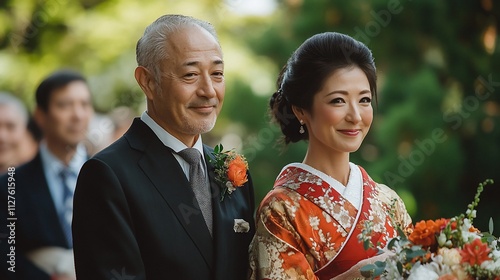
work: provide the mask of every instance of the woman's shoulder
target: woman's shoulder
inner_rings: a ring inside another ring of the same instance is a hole
[[[395,190],[384,184],[380,183],[375,183],[378,194],[379,199],[384,202],[388,205],[391,205],[395,203],[397,204],[401,203],[401,199]]]
[[[396,223],[406,232],[411,229],[412,225],[412,220],[409,214],[403,201],[396,191],[386,185],[377,183],[377,187],[379,191],[379,199],[385,203],[389,207],[394,211],[395,215]]]
[[[284,202],[292,200],[297,200],[300,195],[296,192],[285,186],[281,185],[275,185],[267,194],[263,199],[260,205],[264,204],[268,204],[272,202],[279,202],[283,201]]]
[[[393,189],[386,185],[381,183],[375,183],[380,192],[386,193],[392,196],[398,196],[396,192]]]
[[[363,166],[352,164],[355,166],[363,173],[366,174],[366,178],[370,181],[373,181],[374,184],[376,188],[379,192],[380,193],[393,197],[399,197],[395,191],[393,189],[386,185],[382,183],[379,183],[373,180],[366,170],[362,167]]]

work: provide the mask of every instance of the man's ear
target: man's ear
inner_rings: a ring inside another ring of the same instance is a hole
[[[44,111],[44,110],[37,106],[34,111],[34,113],[33,117],[37,125],[42,129],[44,129],[45,125],[45,124],[47,121],[47,112]]]
[[[138,66],[135,70],[135,78],[141,88],[146,95],[147,99],[152,100],[154,97],[155,92],[156,94],[156,85],[155,81],[154,76],[149,70],[142,66]]]

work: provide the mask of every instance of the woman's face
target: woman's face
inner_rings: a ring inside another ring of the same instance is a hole
[[[337,70],[327,77],[321,90],[314,96],[312,108],[310,112],[302,110],[302,116],[309,133],[309,145],[317,145],[321,148],[325,148],[325,152],[354,152],[359,148],[371,125],[373,118],[373,109],[371,104],[372,96],[368,80],[364,72],[359,67],[350,67]]]

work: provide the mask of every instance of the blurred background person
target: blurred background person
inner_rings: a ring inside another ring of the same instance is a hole
[[[30,116],[28,122],[27,127],[26,136],[21,139],[19,151],[19,158],[21,163],[25,163],[31,160],[35,157],[38,152],[38,148],[40,143],[42,139],[42,132],[38,126],[33,116]]]
[[[114,140],[113,138],[114,126],[112,121],[107,114],[95,113],[89,125],[87,134],[85,139],[84,144],[89,156],[92,156],[111,144]]]
[[[6,172],[8,167],[12,166],[15,167],[31,159],[29,153],[23,154],[23,148],[27,148],[28,146],[23,145],[27,134],[28,112],[25,106],[19,99],[8,93],[4,92],[0,92],[0,175]]]
[[[89,155],[94,155],[120,138],[128,129],[132,123],[136,114],[133,109],[125,106],[120,106],[113,109],[108,114],[101,114],[95,113],[90,123],[86,138],[84,143]]]
[[[77,72],[62,70],[49,75],[36,89],[36,106],[34,117],[43,134],[38,154],[33,160],[16,169],[15,175],[16,185],[16,215],[18,219],[16,225],[16,272],[6,275],[18,279],[52,279],[75,279],[72,247],[71,227],[73,195],[79,170],[88,158],[88,154],[83,144],[89,124],[94,112],[92,105],[91,94],[85,78]],[[0,180],[2,186],[6,186],[8,178],[4,175]],[[7,211],[6,201],[2,201],[1,211]],[[7,255],[7,248],[1,247],[1,255]],[[3,193],[0,199],[5,200],[8,194]],[[8,269],[2,268],[2,273]],[[4,247],[6,242],[0,243]],[[3,216],[2,221],[7,219]]]

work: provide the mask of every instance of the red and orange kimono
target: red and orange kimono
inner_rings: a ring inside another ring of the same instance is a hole
[[[293,163],[285,167],[276,180],[274,187],[262,201],[257,214],[257,222],[256,234],[250,246],[250,257],[251,279],[330,279],[346,271],[360,261],[378,254],[376,249],[365,250],[358,238],[365,225],[369,223],[371,242],[379,247],[384,247],[390,238],[396,236],[395,224],[406,230],[411,227],[411,219],[406,210],[404,204],[397,194],[387,186],[375,183],[361,167],[350,163],[350,173],[347,187],[331,177],[307,165],[300,163]]]

